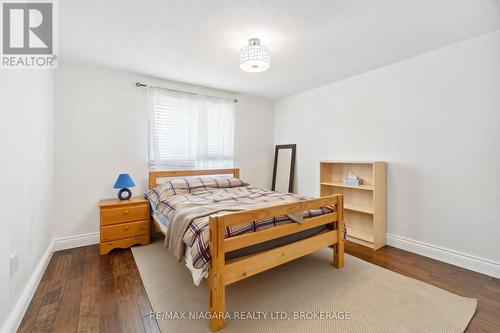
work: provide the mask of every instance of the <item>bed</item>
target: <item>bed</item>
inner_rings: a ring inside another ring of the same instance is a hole
[[[196,271],[199,279],[208,274],[209,295],[210,327],[213,332],[223,328],[225,323],[225,287],[236,282],[326,247],[332,247],[332,263],[337,268],[342,268],[344,264],[344,248],[343,195],[334,195],[313,199],[302,198],[295,195],[281,193],[255,188],[239,179],[239,169],[219,169],[217,170],[194,170],[154,171],[149,173],[149,188],[148,197],[152,203],[152,220],[158,229],[166,235],[165,239],[175,256],[184,258],[194,277]],[[169,179],[183,179],[187,186],[181,190],[173,188]],[[172,192],[161,198],[160,190],[167,188]],[[223,182],[216,176],[231,175]],[[211,178],[199,178],[213,175],[214,182]]]

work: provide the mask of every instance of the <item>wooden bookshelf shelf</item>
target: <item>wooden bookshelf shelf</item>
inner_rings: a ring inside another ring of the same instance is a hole
[[[345,184],[341,182],[322,182],[321,185],[336,187],[349,188],[358,189],[362,190],[373,191],[374,187],[370,185],[357,185]]]
[[[344,209],[354,211],[363,213],[368,214],[374,214],[374,210],[373,207],[356,204],[344,203]]]
[[[361,241],[369,243],[373,243],[373,234],[369,232],[364,231],[357,229],[352,229],[348,231],[348,234],[350,238],[354,238]]]
[[[320,161],[320,188],[321,196],[325,196],[333,194],[344,194],[344,218],[347,229],[347,238],[352,241],[371,248],[375,250],[385,245],[386,237],[386,163],[379,161],[365,161],[361,162],[347,161]],[[344,184],[343,180],[349,172],[356,174],[362,181],[362,185],[354,185]]]

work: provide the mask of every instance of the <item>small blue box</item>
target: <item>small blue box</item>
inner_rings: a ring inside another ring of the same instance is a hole
[[[361,179],[353,178],[344,178],[343,181],[344,184],[353,185],[360,185],[362,184],[362,180]]]

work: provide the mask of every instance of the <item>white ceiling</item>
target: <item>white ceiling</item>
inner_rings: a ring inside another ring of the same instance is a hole
[[[500,0],[267,0],[117,0],[113,1],[93,0],[60,0],[59,5],[59,53],[63,60],[67,59],[125,70],[162,78],[276,99],[348,77],[489,32],[500,28]],[[252,37],[260,38],[271,51],[271,67],[267,72],[254,74],[242,72],[239,68],[239,50]]]

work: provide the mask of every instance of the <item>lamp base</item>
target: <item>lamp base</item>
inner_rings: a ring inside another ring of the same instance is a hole
[[[121,200],[128,200],[130,199],[132,194],[130,190],[127,188],[122,188],[118,193],[118,198]]]

